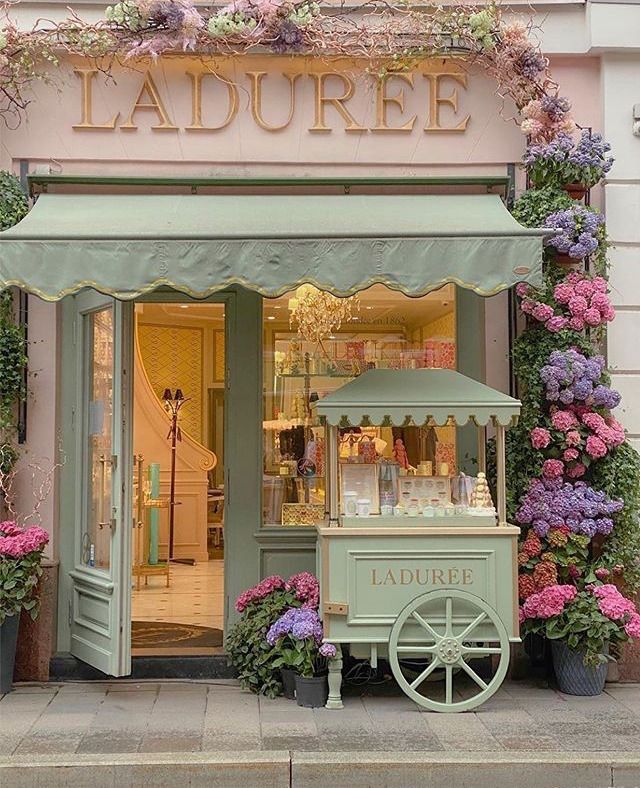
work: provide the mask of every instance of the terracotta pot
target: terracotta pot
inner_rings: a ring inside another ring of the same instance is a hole
[[[564,253],[556,252],[555,254],[554,261],[556,264],[564,268],[572,268],[570,269],[582,268],[583,262],[583,258],[576,258]]]
[[[572,199],[578,200],[582,200],[586,194],[589,189],[585,184],[579,183],[569,183],[563,185],[563,189],[567,192]]]

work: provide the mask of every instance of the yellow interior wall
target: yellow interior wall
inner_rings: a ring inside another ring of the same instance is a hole
[[[203,430],[203,382],[204,378],[203,361],[203,329],[178,326],[138,323],[138,338],[142,357],[146,372],[154,391],[160,399],[166,387],[172,389],[181,388],[184,394],[190,401],[186,403],[181,412],[181,428],[197,441],[202,442],[204,437]]]

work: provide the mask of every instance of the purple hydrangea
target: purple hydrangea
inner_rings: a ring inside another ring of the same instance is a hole
[[[335,657],[337,653],[337,650],[334,644],[328,643],[323,643],[319,649],[319,654],[324,657],[329,658]]]
[[[271,44],[273,50],[279,54],[283,54],[293,52],[298,52],[304,48],[304,37],[301,28],[291,20],[285,18],[282,22],[275,38]]]
[[[592,394],[591,399],[594,406],[606,409],[611,410],[618,406],[621,400],[621,396],[619,392],[615,391],[604,385],[597,385]]]
[[[542,100],[541,104],[543,111],[545,111],[553,121],[561,121],[564,115],[565,115],[571,110],[571,105],[567,98],[559,96],[545,95]]]
[[[273,645],[281,638],[288,635],[297,640],[314,639],[317,643],[321,643],[323,638],[323,629],[322,624],[316,611],[308,608],[289,608],[270,628],[266,637],[268,644]]]
[[[546,244],[552,246],[562,253],[577,259],[581,259],[595,252],[599,247],[598,232],[605,218],[600,214],[581,205],[576,204],[570,208],[550,214],[544,221],[545,227],[554,228],[560,232],[544,241]]]
[[[150,19],[157,25],[165,28],[173,32],[179,32],[183,27],[185,16],[185,9],[171,0],[164,0],[160,2],[153,3],[150,9]]]
[[[596,534],[609,534],[613,527],[612,516],[622,509],[624,501],[611,499],[602,491],[594,489],[584,482],[564,482],[560,479],[537,479],[532,481],[528,491],[522,498],[516,516],[517,523],[531,525],[537,534],[542,537],[546,536],[550,528],[559,526],[563,523],[575,533],[592,537]]]
[[[600,383],[605,367],[605,358],[600,355],[587,357],[573,349],[565,351],[556,350],[551,353],[547,364],[540,369],[540,377],[545,386],[547,400],[551,402],[560,402],[565,405],[577,403],[586,403],[592,406],[608,409],[616,408],[621,398],[619,393]]]
[[[602,136],[585,129],[581,134],[579,141],[575,143],[573,137],[565,132],[559,132],[548,144],[533,143],[529,145],[523,159],[533,183],[539,187],[545,185],[561,186],[567,183],[580,183],[588,187],[594,186],[608,173],[615,160],[607,154],[611,146],[603,140]],[[556,108],[556,99],[547,97],[542,104],[552,108],[551,113],[561,112],[561,108]]]
[[[550,163],[561,163],[566,162],[573,147],[573,140],[569,134],[565,133],[560,133],[550,142],[546,144],[530,144],[527,149],[522,161],[525,165],[530,166],[545,162]]]
[[[543,54],[534,48],[524,51],[519,60],[519,65],[522,75],[526,78],[533,81],[546,69],[546,60]]]
[[[610,170],[614,163],[614,159],[606,154],[610,151],[611,147],[609,143],[605,142],[600,134],[589,132],[591,131],[583,128],[580,139],[575,148],[570,154],[568,160],[573,164],[581,168],[598,168],[604,175]]]

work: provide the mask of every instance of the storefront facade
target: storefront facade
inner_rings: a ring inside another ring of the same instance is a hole
[[[233,197],[250,239],[259,220],[254,207],[260,197],[293,198],[286,209],[295,236],[337,217],[319,217],[315,197],[387,197],[393,211],[394,200],[436,196],[486,199],[488,192],[508,201],[525,185],[519,166],[525,139],[495,92],[495,82],[477,69],[463,69],[453,60],[426,61],[414,69],[382,81],[367,73],[366,63],[252,55],[204,62],[184,55],[114,72],[114,81],[83,61],[63,61],[58,68],[59,88],[38,85],[26,119],[15,131],[1,129],[2,165],[27,180],[46,222],[46,202],[68,198],[82,209],[82,195],[120,201],[120,212],[112,214],[126,227],[146,198],[173,195],[168,221],[177,233],[194,220],[188,199]],[[56,651],[68,652],[113,676],[130,673],[131,598],[127,590],[135,547],[125,524],[135,520],[132,480],[134,478],[137,358],[142,358],[150,389],[184,385],[166,372],[175,361],[145,363],[145,346],[165,342],[159,309],[172,312],[173,342],[181,324],[178,309],[211,305],[198,354],[182,333],[184,358],[201,359],[203,381],[195,386],[210,405],[201,404],[201,421],[192,427],[194,441],[225,459],[216,485],[224,487],[224,588],[221,604],[221,630],[233,619],[233,602],[240,592],[261,577],[315,569],[315,531],[285,524],[266,512],[265,432],[268,421],[290,421],[296,392],[284,385],[291,368],[279,376],[274,372],[277,352],[285,356],[294,336],[289,325],[295,286],[247,287],[247,276],[235,271],[215,286],[188,284],[151,230],[134,239],[150,269],[146,277],[100,278],[99,248],[92,257],[83,290],[54,271],[29,300],[30,367],[43,370],[32,383],[26,449],[31,456],[55,458],[61,445],[64,462],[55,491],[45,504],[45,526],[52,531],[51,556],[59,562]],[[625,160],[633,156],[630,123],[621,122],[627,103],[616,76],[622,70],[637,73],[638,63],[622,51],[606,55],[607,40],[587,42],[589,35],[605,37],[608,25],[593,24],[607,4],[555,4],[544,24],[544,49],[562,91],[572,97],[574,117],[581,126],[606,130],[619,158],[615,178],[605,187],[611,240],[623,242],[613,251],[612,291],[625,300],[625,321],[637,320],[630,266],[638,242],[625,221],[615,225],[635,188]],[[362,327],[354,340],[394,334],[393,316],[412,306],[404,351],[449,337],[456,369],[507,393],[511,387],[508,342],[516,328],[505,288],[448,272],[439,282],[448,289],[435,307],[426,291],[436,292],[433,275],[382,307],[382,292],[367,295],[361,280],[356,288],[341,288],[338,282],[318,283],[345,295],[362,289],[362,309],[371,309],[381,316]],[[110,533],[105,575],[89,582],[77,566],[82,564],[84,503],[91,494],[85,469],[92,414],[82,410],[96,398],[89,395],[94,343],[101,330],[94,316],[108,313],[112,380],[110,454],[119,456],[106,480],[111,490],[98,530]],[[628,322],[610,337],[610,361],[625,397],[625,424],[633,441],[640,434],[632,403],[640,401],[628,345]],[[474,453],[463,434],[451,446],[449,461],[460,466]],[[179,555],[204,558],[198,536],[187,538]],[[25,3],[18,9],[26,25],[38,5]],[[215,402],[224,402],[215,438]],[[604,194],[592,194],[593,204],[604,205]]]

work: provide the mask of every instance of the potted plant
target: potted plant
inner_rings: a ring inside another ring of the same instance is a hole
[[[536,228],[543,227],[547,216],[557,211],[569,209],[574,203],[566,192],[556,187],[548,186],[540,189],[528,189],[518,198],[513,207],[512,214],[517,221],[525,227]]]
[[[632,638],[640,638],[640,616],[631,600],[625,598],[613,584],[590,583],[580,591],[573,585],[550,585],[526,599],[519,613],[524,631],[542,634],[551,641],[554,668],[560,690],[568,694],[579,695],[596,695],[602,692],[606,678],[609,649]]]
[[[523,160],[532,184],[539,188],[548,187],[563,188],[573,199],[582,199],[588,189],[597,184],[608,172],[614,163],[614,159],[606,154],[610,151],[610,145],[604,141],[601,135],[583,129],[579,140],[576,144],[568,133],[560,133],[547,144],[529,144]]]
[[[277,662],[279,655],[265,636],[286,611],[300,607],[318,609],[319,585],[317,579],[308,572],[292,575],[287,581],[276,575],[268,577],[243,592],[236,601],[236,610],[242,615],[226,637],[226,648],[231,663],[236,670],[242,687],[258,694],[274,697],[280,694],[282,687],[281,663]]]
[[[562,265],[568,265],[577,264],[586,257],[596,252],[604,238],[604,217],[598,212],[579,204],[573,204],[570,208],[558,211],[547,216],[544,223],[545,227],[557,229],[557,234],[545,240],[545,244],[556,251],[556,262]]]
[[[11,521],[0,523],[0,694],[9,692],[12,684],[19,622],[21,610],[27,610],[35,621],[38,614],[39,600],[36,592],[38,580],[42,572],[40,564],[43,550],[49,539],[47,532],[38,526],[22,527]]]
[[[282,669],[286,697],[294,697],[287,689],[293,676],[295,683],[295,695],[298,705],[308,707],[324,707],[328,692],[326,659],[336,655],[335,646],[323,642],[323,627],[316,610],[305,608],[292,608],[284,613],[274,624],[267,634],[267,642],[272,646],[275,657],[273,663]]]

